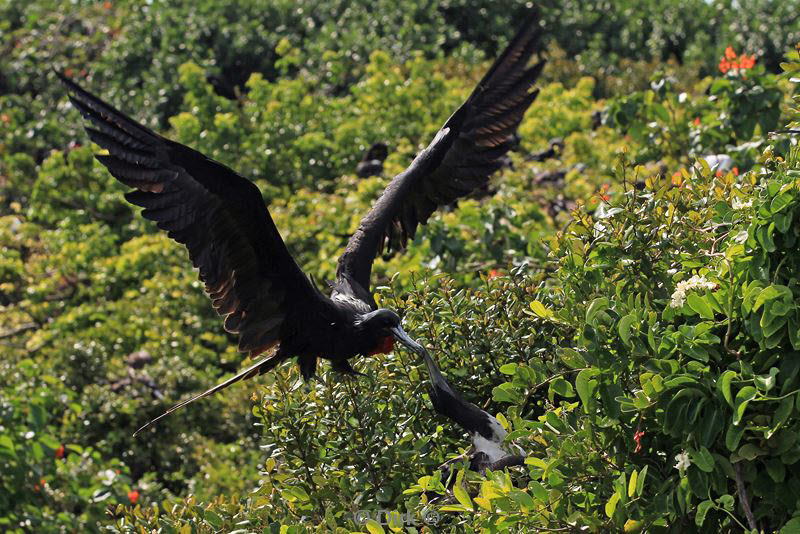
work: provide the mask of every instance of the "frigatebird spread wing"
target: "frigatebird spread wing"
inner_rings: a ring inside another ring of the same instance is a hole
[[[387,239],[390,246],[404,246],[420,223],[425,223],[433,211],[485,183],[491,173],[499,168],[512,136],[537,93],[530,90],[544,63],[526,66],[538,45],[538,18],[535,14],[521,29],[464,104],[450,118],[431,143],[389,186],[352,236],[337,269],[337,283],[331,298],[323,295],[297,265],[280,236],[256,186],[232,170],[194,150],[154,133],[61,75],[73,104],[91,124],[86,129],[91,139],[110,153],[96,157],[119,181],[135,189],[126,195],[127,201],[144,208],[142,215],[152,220],[172,238],[186,246],[217,312],[224,317],[225,330],[239,335],[239,349],[253,357],[277,345],[278,351],[224,382],[170,409],[164,415],[197,399],[213,394],[233,383],[265,372],[287,358],[297,356],[304,377],[313,376],[318,356],[330,359],[336,369],[353,373],[347,359],[389,350],[391,336],[416,351],[422,348],[401,329],[400,319],[393,311],[377,308],[369,290],[369,275],[374,258]]]
[[[491,174],[500,168],[512,143],[512,139],[525,113],[538,94],[538,90],[531,90],[544,65],[544,60],[528,67],[532,55],[538,50],[541,31],[538,12],[534,12],[497,59],[466,101],[447,121],[427,148],[420,153],[406,170],[393,179],[354,233],[338,263],[337,275],[354,280],[368,290],[372,263],[384,247],[403,248],[414,235],[419,224],[424,224],[438,207],[446,205],[486,184]]]
[[[166,139],[131,119],[63,76],[58,75],[69,90],[71,102],[91,124],[85,128],[93,141],[110,153],[96,156],[120,182],[135,189],[124,196],[128,201],[144,208],[141,215],[153,221],[173,239],[185,245],[216,311],[224,318],[225,330],[239,335],[239,350],[254,356],[267,350],[280,341],[281,331],[287,327],[286,322],[298,317],[297,308],[313,309],[329,307],[329,299],[320,293],[290,255],[271,218],[258,188],[251,182],[227,167],[182,144]],[[308,321],[309,314],[304,314],[296,320]],[[291,307],[286,303],[289,295],[293,301]]]

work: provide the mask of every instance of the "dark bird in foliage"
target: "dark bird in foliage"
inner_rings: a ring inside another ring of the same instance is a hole
[[[357,177],[366,178],[373,176],[379,176],[383,171],[383,164],[388,156],[388,147],[384,142],[379,142],[372,145],[363,158],[358,164],[356,170]]]
[[[471,470],[481,472],[488,468],[493,469],[524,464],[524,456],[510,453],[503,443],[507,433],[498,420],[489,413],[463,398],[447,381],[432,358],[425,349],[421,353],[425,361],[431,381],[430,398],[436,411],[454,422],[468,433],[472,441],[473,449],[469,454]]]
[[[349,359],[391,351],[395,339],[417,352],[422,348],[403,331],[400,318],[393,310],[378,308],[369,287],[373,259],[384,250],[402,249],[435,210],[484,185],[501,164],[511,138],[538,92],[531,89],[545,62],[527,66],[538,47],[541,30],[536,13],[523,26],[462,106],[448,119],[429,145],[391,182],[351,236],[337,266],[337,277],[329,297],[321,291],[294,261],[271,218],[258,187],[234,171],[188,147],[167,139],[138,123],[62,75],[72,103],[88,122],[86,130],[90,138],[109,153],[95,157],[122,183],[134,189],[124,196],[130,203],[143,207],[142,216],[156,222],[171,238],[185,245],[217,313],[224,317],[224,329],[238,336],[238,349],[253,358],[273,349],[267,356],[230,379],[171,408],[159,418],[199,398],[206,397],[234,383],[267,372],[282,362],[297,357],[303,377],[314,376],[318,358],[328,359],[335,370],[354,374]]]
[[[548,148],[542,151],[531,154],[527,159],[529,161],[533,161],[542,162],[559,156],[563,152],[565,145],[563,138],[554,138],[549,141]]]

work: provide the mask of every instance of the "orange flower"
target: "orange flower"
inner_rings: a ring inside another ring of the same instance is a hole
[[[107,9],[111,9],[112,7],[112,3],[109,1],[105,1],[103,5],[104,8]]]
[[[67,77],[72,77],[73,71],[72,69],[68,67],[64,71],[64,75]]]
[[[4,114],[0,115],[0,121],[1,121],[6,124],[10,123],[10,117],[8,114],[2,113]]]
[[[136,489],[129,491],[127,495],[131,503],[131,504],[135,504],[138,500],[140,494]]]
[[[489,280],[502,276],[502,272],[497,269],[491,269],[488,274],[488,278]]]
[[[676,171],[672,176],[671,180],[673,185],[679,187],[682,185],[682,174],[680,171]]]
[[[755,56],[749,56],[742,54],[739,59],[740,61],[740,68],[745,69],[749,69],[754,67],[755,63]]]
[[[739,174],[738,168],[737,167],[733,167],[732,171],[735,176],[738,176]]]
[[[722,170],[717,170],[716,173],[716,177],[722,177],[723,175],[723,174]]]
[[[725,50],[725,57],[728,59],[732,59],[736,58],[736,54],[732,47],[728,46]]]
[[[58,459],[62,459],[64,456],[65,452],[65,448],[63,444],[62,443],[55,451],[55,457]]]
[[[701,123],[701,121],[699,117],[696,117],[693,122],[694,122],[694,125],[699,126]]]

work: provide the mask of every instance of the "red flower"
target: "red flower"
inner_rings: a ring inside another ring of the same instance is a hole
[[[746,70],[752,68],[755,64],[755,57],[742,54],[737,58],[736,54],[730,46],[725,49],[725,56],[720,60],[719,69],[722,73],[726,73],[730,70]]]
[[[68,77],[72,77],[73,71],[72,69],[68,67],[69,68],[65,68],[64,73],[65,76]]]
[[[129,491],[127,495],[131,503],[131,504],[135,504],[137,501],[140,495],[138,491],[139,490],[133,490]]]
[[[694,125],[699,126],[701,123],[701,121],[699,117],[696,117],[693,122],[694,122]]]
[[[491,269],[488,274],[488,278],[489,280],[502,276],[503,273],[497,269]]]
[[[634,434],[633,439],[636,444],[636,447],[634,451],[636,453],[640,452],[642,448],[641,440],[644,435],[645,435],[644,431],[639,431],[637,430]]]
[[[64,457],[65,453],[65,448],[63,444],[62,443],[55,451],[55,456],[57,459],[61,459]]]
[[[112,5],[113,4],[109,1],[105,1],[103,5],[104,8],[107,9],[111,9]]]
[[[735,176],[738,176],[739,174],[738,168],[737,167],[733,167],[732,171]]]
[[[721,170],[717,170],[716,173],[716,177],[722,177],[723,175],[723,171]]]

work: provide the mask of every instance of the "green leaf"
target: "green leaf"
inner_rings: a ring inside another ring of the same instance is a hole
[[[731,451],[735,451],[738,447],[739,442],[745,430],[744,426],[739,426],[731,424],[726,431],[725,442],[726,447]]]
[[[793,199],[793,195],[787,191],[776,196],[771,202],[770,207],[770,211],[775,214],[781,211],[792,203]]]
[[[586,365],[586,361],[580,353],[574,349],[566,347],[558,349],[558,354],[562,362],[569,367],[573,369],[585,367]]]
[[[690,451],[690,456],[693,464],[703,471],[709,473],[713,471],[715,461],[709,450],[705,447],[702,447],[695,451]]]
[[[609,299],[605,297],[600,297],[595,299],[594,299],[587,309],[585,322],[588,324],[593,324],[595,318],[600,312],[604,311],[608,308],[609,304]]]
[[[635,468],[629,480],[627,494],[628,492],[628,497],[632,498],[635,494],[638,483],[638,472]]]
[[[213,511],[209,509],[204,511],[203,517],[212,527],[216,529],[220,529],[223,524],[223,520],[218,514]]]
[[[637,322],[637,318],[635,314],[629,314],[620,319],[618,326],[618,329],[620,337],[625,345],[630,345],[631,332],[633,324]]]
[[[760,456],[764,455],[766,453],[753,443],[746,443],[736,452],[740,457],[751,461]]]
[[[772,429],[773,431],[787,421],[793,410],[795,403],[794,397],[792,395],[781,400],[772,418]]]
[[[742,419],[745,410],[750,401],[755,398],[758,393],[757,389],[752,386],[744,386],[737,394],[734,403],[734,418],[733,420],[734,424],[738,424]]]
[[[757,297],[755,299],[752,309],[753,312],[757,311],[765,303],[776,299],[793,300],[792,290],[787,287],[782,285],[770,285],[759,292]]]
[[[548,504],[549,500],[548,493],[546,489],[542,484],[537,481],[532,481],[528,483],[528,487],[531,491],[535,499],[539,501],[544,504]]]
[[[454,495],[460,504],[465,508],[471,511],[475,508],[474,507],[472,501],[467,492],[462,485],[456,484],[453,488]]]
[[[714,508],[714,502],[710,500],[705,500],[699,504],[695,517],[695,522],[698,527],[702,526],[705,520],[707,514],[710,509]]]
[[[774,482],[779,483],[783,482],[785,478],[786,472],[786,468],[784,464],[780,459],[776,458],[770,458],[765,460],[764,461],[767,471],[767,472]]]
[[[607,502],[605,505],[605,513],[607,517],[612,518],[616,510],[617,505],[621,498],[621,496],[616,491]]]
[[[548,318],[553,315],[552,311],[547,309],[541,302],[537,300],[533,300],[530,304],[531,310],[538,316],[542,318]]]
[[[578,373],[575,383],[576,390],[585,409],[588,413],[589,402],[594,398],[594,394],[597,388],[597,381],[592,379],[599,374],[599,371],[595,369],[584,369]]]
[[[643,495],[644,486],[648,469],[648,465],[645,465],[640,472],[638,476],[636,490],[636,495],[639,496]]]
[[[514,375],[516,371],[517,367],[517,363],[509,363],[502,365],[499,369],[502,374],[509,375]]]
[[[7,451],[8,455],[17,458],[17,455],[15,450],[14,443],[10,436],[6,435],[0,435],[0,449]]]
[[[779,534],[800,534],[800,517],[795,517],[790,520],[780,529]]]
[[[549,396],[552,403],[555,393],[566,398],[571,398],[575,396],[575,393],[572,384],[562,377],[559,377],[550,382],[548,397]]]
[[[386,534],[380,523],[372,519],[367,519],[364,525],[367,529],[370,534]]]
[[[713,311],[706,298],[695,293],[690,293],[687,298],[687,302],[690,308],[697,313],[704,319],[713,319],[714,315]]]
[[[731,391],[731,383],[734,377],[736,377],[737,373],[731,370],[725,370],[722,374],[717,380],[717,388],[722,394],[727,403],[733,408],[734,405],[733,399]]]

